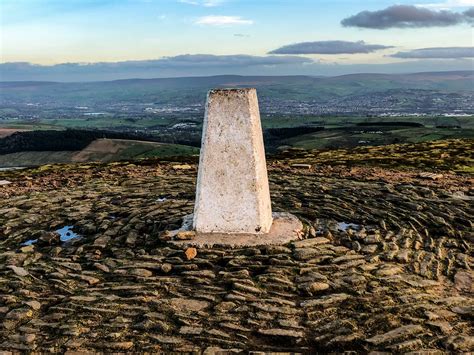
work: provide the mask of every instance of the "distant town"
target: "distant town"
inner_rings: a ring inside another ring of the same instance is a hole
[[[262,114],[307,115],[377,115],[383,117],[414,116],[424,116],[437,115],[453,117],[474,115],[474,92],[447,93],[419,90],[397,90],[392,92],[374,93],[367,95],[355,95],[347,97],[330,99],[326,102],[320,102],[316,100],[303,101],[294,99],[282,99],[263,96],[260,100],[260,106]],[[153,117],[158,119],[163,116],[178,115],[182,117],[198,115],[204,115],[204,101],[185,104],[179,103],[161,103],[117,101],[89,106],[70,106],[59,100],[51,99],[38,102],[25,102],[17,100],[5,99],[0,99],[0,120],[18,120],[84,118],[111,117],[136,119]]]

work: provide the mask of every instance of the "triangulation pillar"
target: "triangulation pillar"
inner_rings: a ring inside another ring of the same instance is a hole
[[[196,232],[209,233],[268,233],[272,224],[272,213],[264,147],[256,89],[220,89],[210,91],[207,100],[203,129],[202,144],[198,174],[193,226]]]
[[[174,240],[172,243],[201,246],[225,245],[234,246],[250,246],[274,244],[283,244],[301,237],[303,226],[299,219],[287,212],[272,213],[264,147],[256,89],[220,89],[212,90],[208,93],[204,123],[196,192],[195,213],[184,218],[183,227],[173,234],[194,229],[195,236],[188,240]]]

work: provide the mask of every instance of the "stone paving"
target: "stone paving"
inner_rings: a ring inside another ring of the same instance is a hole
[[[167,244],[167,231],[179,227],[183,216],[192,212],[197,167],[194,160],[170,162],[152,160],[131,164],[127,163],[51,166],[0,175],[11,183],[0,187],[0,277],[0,349],[9,352],[188,352],[212,354],[226,350],[232,353],[260,351],[305,353],[354,351],[363,353],[379,351],[402,353],[468,352],[474,350],[473,243],[473,180],[471,175],[453,173],[452,169],[439,171],[358,165],[350,167],[318,163],[317,155],[288,154],[282,158],[268,160],[273,209],[297,214],[305,223],[304,239],[285,245],[232,249],[222,247],[190,249]],[[65,241],[55,231],[69,225],[80,237]]]

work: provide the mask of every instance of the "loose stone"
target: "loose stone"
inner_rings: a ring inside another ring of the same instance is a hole
[[[315,293],[323,291],[329,289],[329,284],[321,282],[310,282],[312,283],[304,284],[304,288],[307,292],[311,293]]]
[[[176,239],[179,240],[191,240],[195,238],[196,234],[194,231],[181,231],[176,234]]]
[[[169,273],[172,269],[172,265],[168,263],[165,263],[161,265],[161,270],[165,273]]]
[[[33,300],[31,301],[26,302],[24,303],[31,307],[35,311],[40,309],[41,307],[41,303],[37,301]]]
[[[258,331],[260,334],[268,336],[283,337],[300,338],[304,336],[304,332],[300,331],[285,329],[273,328],[271,329],[259,329]]]
[[[187,260],[191,260],[195,258],[197,256],[197,252],[196,248],[187,248],[185,252],[185,255]]]
[[[183,335],[198,335],[202,333],[203,329],[202,327],[184,326],[180,328],[179,333]]]
[[[12,265],[8,265],[7,268],[11,269],[15,274],[21,277],[27,276],[29,274],[27,270],[21,267],[16,266]]]
[[[297,241],[293,243],[296,248],[312,247],[315,246],[322,244],[326,244],[330,242],[330,240],[326,238],[322,237],[318,237],[314,238],[311,238],[299,241]]]
[[[149,270],[140,268],[136,268],[138,269],[134,269],[130,270],[130,275],[141,277],[149,277],[153,276],[153,272]]]
[[[386,333],[375,336],[366,340],[368,342],[373,344],[378,345],[389,342],[406,337],[414,335],[423,331],[423,328],[419,325],[406,325],[390,331]]]

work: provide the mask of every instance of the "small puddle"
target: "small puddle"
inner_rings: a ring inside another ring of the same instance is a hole
[[[30,239],[23,243],[21,243],[21,246],[27,246],[35,244],[38,240],[39,239]]]
[[[349,229],[355,230],[359,230],[360,229],[360,225],[352,223],[340,222],[339,222],[335,225],[337,226],[337,230],[343,231],[347,231]]]
[[[62,228],[55,231],[60,234],[60,239],[62,242],[66,242],[76,238],[80,238],[80,236],[72,231],[72,228],[75,226],[66,226]]]
[[[55,232],[60,235],[60,241],[65,242],[67,242],[73,239],[81,238],[80,237],[80,236],[71,230],[75,227],[73,226],[66,226],[55,231]],[[20,246],[29,246],[34,244],[38,242],[38,239],[30,239],[20,244]]]

